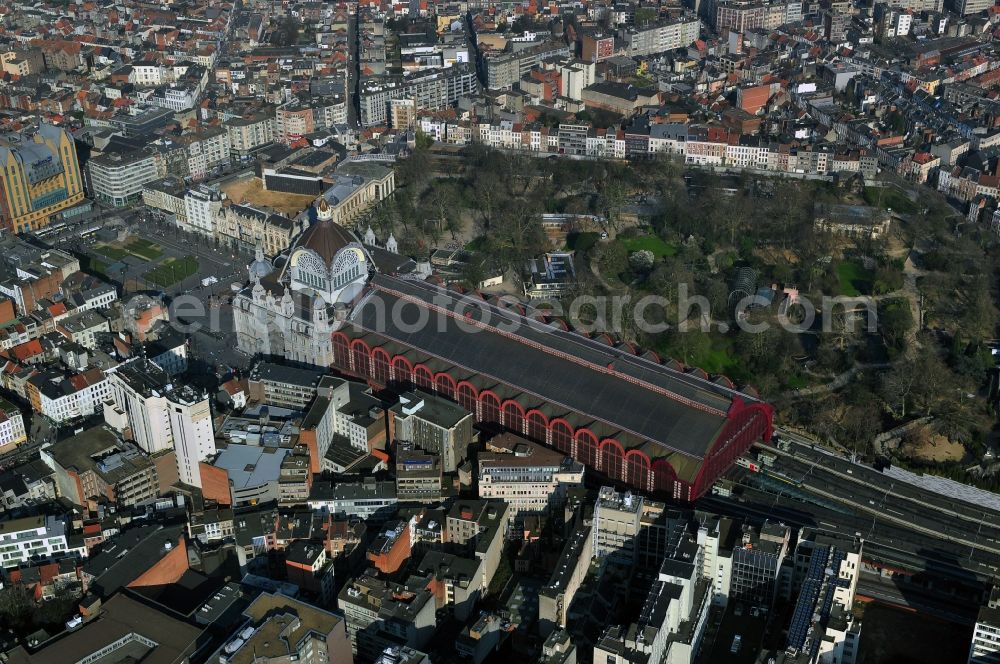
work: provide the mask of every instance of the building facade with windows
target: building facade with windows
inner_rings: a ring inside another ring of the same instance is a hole
[[[66,556],[68,549],[64,523],[53,516],[32,516],[9,520],[0,521],[0,564],[5,568],[15,567],[26,561],[47,559],[57,556]]]
[[[73,139],[65,129],[42,123],[34,130],[0,136],[0,226],[16,233],[31,231],[45,227],[53,216],[67,211],[85,202],[83,181]]]

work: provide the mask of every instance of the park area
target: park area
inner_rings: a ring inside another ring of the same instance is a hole
[[[221,189],[232,202],[239,204],[272,209],[288,217],[294,217],[310,205],[315,200],[315,196],[271,191],[264,190],[261,178],[249,177],[232,181],[223,185]]]
[[[676,255],[677,249],[675,246],[666,242],[656,235],[641,235],[624,238],[620,238],[629,253],[644,250],[650,251],[657,260],[666,257]]]
[[[120,261],[129,256],[134,256],[143,260],[150,261],[156,260],[163,256],[163,251],[160,246],[148,240],[140,238],[133,238],[126,241],[99,245],[94,248],[95,252],[113,261]]]
[[[872,291],[873,273],[864,267],[860,262],[852,260],[846,260],[838,263],[836,267],[836,272],[842,294],[851,297],[857,297],[861,295],[869,295]]]
[[[199,268],[198,260],[191,256],[186,256],[182,258],[169,258],[153,269],[145,273],[144,279],[163,288],[169,287],[197,273]]]
[[[918,207],[906,194],[899,190],[890,186],[885,186],[879,187],[871,186],[865,188],[863,192],[863,198],[867,204],[884,209],[888,209],[901,214],[911,214],[916,212]]]

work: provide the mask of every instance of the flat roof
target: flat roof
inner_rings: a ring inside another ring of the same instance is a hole
[[[226,470],[232,487],[238,490],[262,485],[278,479],[280,474],[280,467],[283,460],[292,451],[287,448],[269,447],[235,444],[231,444],[221,450],[213,465],[218,468]]]
[[[230,664],[249,664],[260,658],[267,659],[284,658],[295,654],[294,647],[311,632],[321,635],[324,639],[342,624],[343,619],[336,615],[284,595],[265,592],[258,596],[244,613],[250,620],[254,629],[229,658]]]

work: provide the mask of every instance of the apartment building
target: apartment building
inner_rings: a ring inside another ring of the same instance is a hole
[[[170,376],[151,361],[139,358],[119,366],[112,377],[110,393],[116,405],[126,414],[131,437],[144,452],[152,454],[171,449],[175,452],[180,482],[201,488],[202,482],[199,464],[215,453],[214,428],[207,394],[187,385],[173,386]]]
[[[184,230],[210,238],[216,237],[216,223],[222,208],[223,196],[218,190],[204,185],[197,185],[184,194],[185,219],[186,223],[181,226]]]
[[[67,556],[69,552],[65,531],[65,523],[53,516],[32,516],[0,521],[0,566],[5,568],[16,567],[23,562]]]
[[[994,586],[986,606],[980,608],[974,628],[968,661],[968,664],[997,664],[1000,660],[1000,589]]]
[[[27,436],[23,416],[19,408],[5,399],[0,398],[0,453],[5,452],[27,441]]]
[[[551,41],[523,49],[500,53],[486,52],[481,56],[481,67],[483,71],[486,87],[491,90],[510,89],[532,69],[538,66],[543,60],[554,57],[571,55],[570,47],[560,41]]]
[[[359,663],[374,662],[386,649],[400,645],[420,650],[427,646],[436,629],[435,600],[423,579],[416,577],[404,584],[389,582],[365,574],[347,582],[338,595],[337,604],[345,618],[347,631],[355,657],[354,661]]]
[[[539,631],[542,636],[547,636],[555,630],[566,629],[569,611],[574,599],[588,572],[593,556],[593,547],[592,529],[580,522],[568,538],[554,570],[546,585],[539,592]]]
[[[344,618],[307,603],[276,592],[263,592],[242,612],[246,620],[209,660],[225,664],[284,664],[293,661],[303,664],[338,664],[351,661],[351,647]]]
[[[266,362],[262,362],[255,366],[250,376],[248,385],[250,394],[250,400],[270,405],[293,409],[305,409],[316,396],[318,387],[324,372],[318,370],[293,367]]]
[[[497,570],[510,525],[510,508],[505,502],[497,500],[461,500],[453,504],[446,518],[445,541],[454,549],[483,561],[483,590],[487,588]]]
[[[789,528],[783,524],[766,521],[759,529],[749,524],[744,524],[739,543],[733,548],[732,561],[732,572],[730,586],[730,598],[770,608],[773,603],[779,588],[779,577],[782,565],[788,552],[790,533]]]
[[[104,427],[94,427],[55,443],[41,451],[41,458],[54,472],[61,496],[78,505],[85,505],[88,499],[103,498],[122,506],[129,506],[155,498],[159,492],[158,476],[153,462],[133,445],[125,442],[109,429]]]
[[[701,23],[697,16],[690,14],[684,14],[676,18],[658,22],[639,28],[634,28],[623,32],[622,38],[626,46],[626,51],[630,57],[651,55],[689,46],[699,38]]]
[[[854,664],[858,658],[862,623],[853,616],[855,594],[861,569],[862,540],[830,536],[807,528],[802,528],[794,554],[794,582],[797,598],[787,638],[786,653],[793,656],[804,657],[811,664]]]
[[[682,539],[668,557],[663,560],[646,596],[637,622],[625,627],[614,625],[606,627],[593,649],[593,662],[619,662],[633,664],[644,662],[664,662],[693,664],[707,626],[711,606],[708,580],[702,578],[698,564],[699,547],[692,539]]]
[[[334,596],[334,574],[333,563],[328,557],[325,547],[321,544],[303,540],[297,540],[289,545],[285,550],[286,574],[288,581],[298,586],[302,591],[315,597],[324,605],[328,604]]]
[[[439,551],[427,551],[417,566],[417,574],[431,578],[430,587],[435,596],[437,605],[453,607],[455,618],[461,621],[468,620],[473,613],[484,587],[482,582],[483,560],[457,556]]]
[[[273,257],[289,248],[301,229],[300,225],[285,216],[246,205],[232,204],[223,204],[219,215],[215,221],[215,235],[223,245],[233,250],[255,251],[260,247],[266,257]]]
[[[322,376],[316,388],[317,395],[300,423],[300,442],[308,449],[312,471],[318,473],[324,470],[342,472],[345,464],[358,456],[384,444],[386,437],[385,418],[382,402],[373,396],[367,385],[349,382],[333,376]],[[349,450],[332,449],[337,435],[346,441]],[[344,455],[345,451],[359,453]]]
[[[390,119],[390,101],[394,99],[413,99],[416,107],[427,110],[441,110],[454,106],[461,97],[475,93],[479,88],[475,71],[469,64],[459,64],[441,71],[429,73],[417,73],[407,77],[394,77],[374,78],[363,80],[360,98],[360,122],[363,127],[380,126],[387,126]]]
[[[245,118],[234,118],[224,122],[223,126],[227,133],[230,149],[230,159],[235,163],[243,163],[251,161],[256,153],[274,144],[276,137],[276,117],[274,113],[262,112]]]
[[[686,521],[680,513],[667,512],[664,504],[630,492],[618,493],[612,487],[601,487],[595,506],[592,524],[592,555],[604,564],[608,563],[628,567],[637,567],[644,570],[656,570],[671,545],[686,526]]]
[[[105,373],[97,368],[91,368],[79,373],[75,373],[53,368],[46,368],[30,377],[25,386],[25,395],[35,411],[59,423],[90,416],[101,410],[110,393],[110,384]]]
[[[321,481],[314,482],[307,504],[311,510],[320,510],[331,515],[364,519],[384,520],[396,512],[397,499],[395,483],[391,481],[378,481],[372,477],[366,477],[362,482]]]
[[[186,184],[182,179],[175,176],[168,176],[147,183],[143,186],[142,195],[142,202],[149,207],[163,211],[174,216],[176,223],[182,227],[186,225],[186,206],[185,202]]]
[[[96,346],[96,335],[103,332],[110,332],[110,321],[99,312],[92,310],[85,310],[66,317],[59,321],[57,330],[72,341],[88,349],[94,350]]]

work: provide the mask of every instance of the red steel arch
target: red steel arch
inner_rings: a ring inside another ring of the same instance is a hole
[[[380,385],[384,386],[391,382],[391,359],[387,351],[383,348],[379,347],[374,347],[371,352],[371,374],[374,381]]]
[[[625,474],[624,479],[625,483],[639,488],[644,490],[651,491],[654,489],[651,471],[651,465],[649,457],[646,453],[640,450],[632,449],[625,452]]]
[[[654,490],[666,492],[675,496],[675,487],[678,483],[676,472],[670,463],[664,459],[657,459],[652,462],[651,467],[653,478]]]
[[[456,397],[456,381],[448,372],[440,372],[435,375],[434,382],[436,391],[447,398],[454,401]]]
[[[602,472],[611,479],[624,481],[625,477],[624,469],[625,455],[625,450],[617,440],[610,438],[606,438],[600,442],[599,448],[601,465]]]
[[[481,413],[480,420],[484,422],[495,423],[501,423],[501,400],[492,390],[484,389],[479,393],[479,400],[481,408]]]
[[[353,373],[360,377],[368,378],[370,374],[370,366],[371,348],[363,339],[355,339],[351,344],[352,363]]]
[[[413,381],[416,386],[426,391],[432,390],[434,385],[434,373],[424,363],[419,363],[414,366],[413,373]]]
[[[396,382],[405,383],[412,383],[413,379],[413,364],[404,355],[397,355],[393,357],[391,365],[393,372],[393,377]]]
[[[684,497],[689,500],[701,495],[734,463],[737,458],[745,453],[756,440],[770,441],[772,434],[773,407],[765,403],[753,403],[748,405],[740,397],[734,397],[728,416],[726,424],[712,448],[706,456],[691,487],[691,495]]]
[[[551,445],[556,449],[564,454],[575,457],[574,450],[574,443],[573,428],[564,418],[554,418],[550,423],[549,427],[551,435]]]
[[[540,410],[533,409],[528,411],[525,417],[526,423],[526,433],[527,437],[541,443],[549,443],[547,433],[549,426],[548,418]]]
[[[464,380],[458,383],[456,390],[458,403],[467,410],[473,413],[477,413],[478,390],[468,380]]]
[[[331,337],[334,357],[334,363],[341,369],[346,370],[350,370],[350,341],[346,335],[342,332],[334,332]]]
[[[503,420],[502,424],[507,428],[520,434],[524,434],[525,424],[525,409],[515,400],[509,399],[503,402],[501,409]]]
[[[574,437],[577,444],[577,449],[576,458],[586,465],[599,468],[598,463],[598,438],[588,427],[582,427],[576,430]]]

